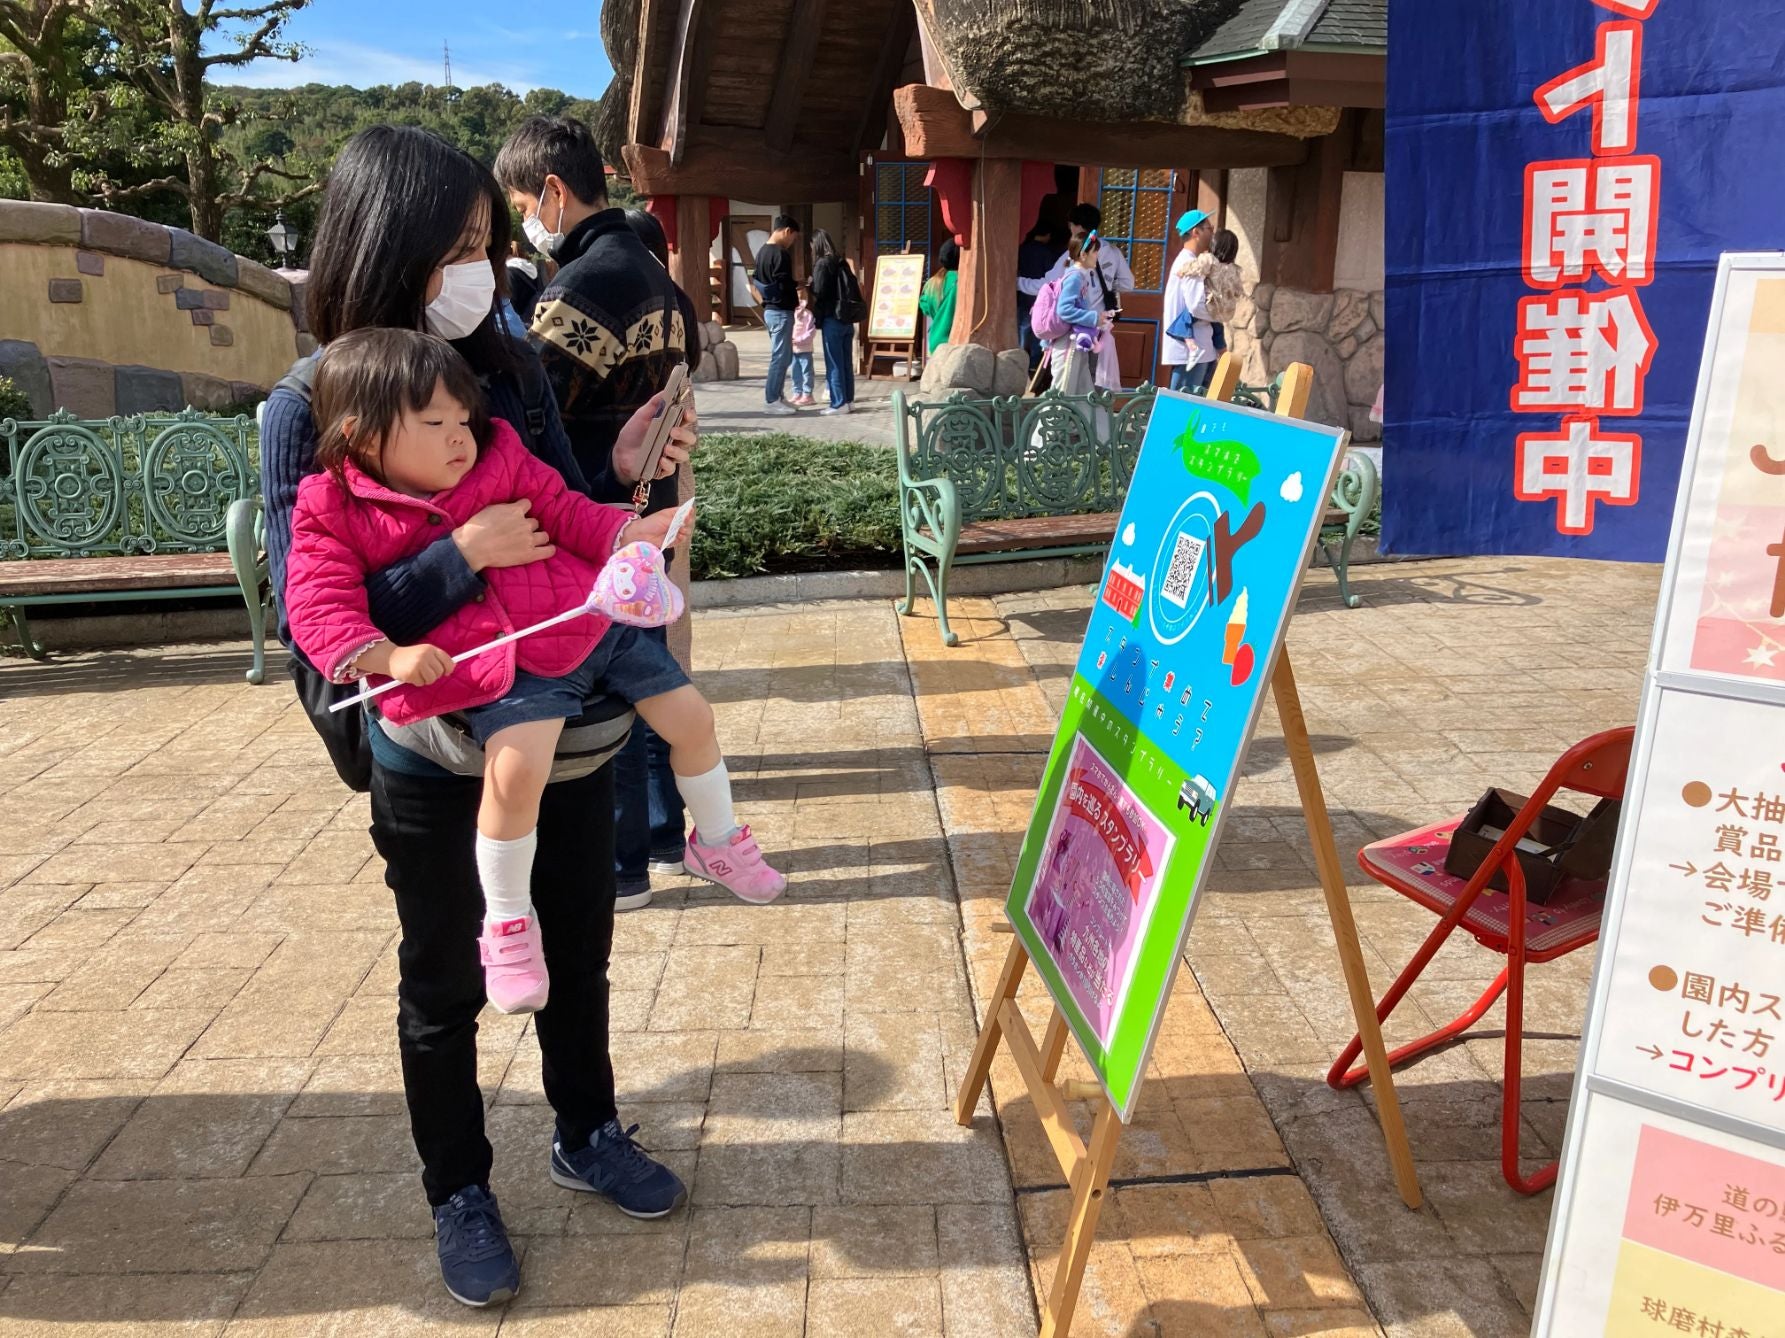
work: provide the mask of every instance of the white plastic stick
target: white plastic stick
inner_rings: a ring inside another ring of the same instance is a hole
[[[586,604],[505,635],[487,643],[453,656],[452,663],[457,664],[555,625],[570,621],[590,612],[590,606]],[[397,687],[406,686],[401,680],[394,680],[362,691],[354,696],[329,705],[330,713],[337,712],[371,699]]]

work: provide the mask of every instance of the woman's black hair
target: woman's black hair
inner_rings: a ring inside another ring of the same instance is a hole
[[[1223,229],[1216,233],[1213,240],[1211,250],[1215,260],[1219,263],[1233,263],[1238,254],[1238,239],[1236,234],[1229,230]]]
[[[837,254],[833,240],[826,229],[819,228],[814,230],[811,239],[811,245],[814,262],[825,259],[836,258]]]
[[[508,203],[492,175],[474,159],[439,136],[416,127],[383,125],[362,130],[348,141],[337,158],[324,195],[304,298],[311,333],[324,345],[353,330],[374,327],[423,329],[428,279],[459,247],[480,204],[489,222],[486,248],[500,297],[506,295],[506,261],[511,236]],[[503,328],[495,308],[470,336],[451,342],[480,373],[511,371],[517,366],[514,342]]]
[[[637,237],[667,270],[669,261],[669,248],[666,234],[660,221],[648,211],[637,208],[629,208],[624,211],[626,222]]]
[[[958,271],[960,260],[960,249],[958,243],[951,237],[944,240],[937,250],[936,263],[938,271]]]

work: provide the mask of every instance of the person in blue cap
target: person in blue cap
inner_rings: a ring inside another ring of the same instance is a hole
[[[1165,287],[1162,316],[1164,332],[1162,362],[1172,368],[1170,389],[1193,392],[1205,388],[1217,358],[1212,315],[1207,304],[1206,268],[1196,262],[1211,249],[1215,232],[1212,219],[1204,210],[1192,209],[1179,216],[1175,228],[1184,241],[1180,252],[1175,259]]]

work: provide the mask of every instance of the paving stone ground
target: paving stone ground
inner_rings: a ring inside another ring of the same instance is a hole
[[[947,1112],[1007,937],[992,932],[1089,596],[1072,590],[961,604],[962,649],[942,652],[931,622],[868,603],[699,615],[696,671],[718,714],[743,813],[797,878],[786,900],[765,911],[672,880],[649,910],[622,917],[611,971],[622,1112],[692,1183],[691,1211],[647,1225],[549,1185],[538,1057],[523,1020],[487,1016],[480,1047],[499,1197],[524,1252],[525,1291],[505,1312],[467,1312],[439,1291],[403,1108],[394,1046],[395,924],[359,799],[341,789],[283,682],[247,688],[242,647],[175,647],[0,667],[0,1333],[373,1334],[451,1329],[516,1334],[1024,1334],[1035,1330],[1034,1288],[1049,1283],[1066,1199],[1011,1070],[1002,1063],[973,1129],[958,1128]],[[1393,1197],[1363,1096],[1328,1094],[1318,1072],[1349,1031],[1285,761],[1267,718],[1163,1034],[1115,1175],[1149,1182],[1111,1195],[1075,1333],[1340,1334],[1391,1333],[1522,1333],[1549,1200],[1517,1201],[1492,1175],[1497,1041],[1475,1041],[1410,1070],[1402,1088],[1431,1208],[1409,1215]],[[1477,561],[1360,573],[1368,608],[1340,611],[1316,575],[1291,639],[1343,845],[1462,807],[1489,781],[1527,782],[1563,742],[1631,714],[1655,582],[1645,569]],[[1532,1149],[1558,1138],[1588,965],[1584,958],[1536,972],[1530,1095]],[[1350,871],[1377,987],[1423,931],[1422,914],[1365,885]],[[1414,1002],[1435,1017],[1492,965],[1460,948]],[[1023,1003],[1038,1028],[1046,1012],[1032,986]]]

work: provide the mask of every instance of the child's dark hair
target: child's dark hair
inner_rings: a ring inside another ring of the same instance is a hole
[[[1219,263],[1234,263],[1238,253],[1238,237],[1233,231],[1223,229],[1215,233],[1211,249],[1215,260]]]
[[[313,386],[312,411],[320,430],[316,457],[318,464],[341,480],[347,460],[382,483],[383,448],[405,412],[425,409],[440,386],[468,410],[473,437],[481,448],[489,441],[490,421],[481,389],[468,363],[447,341],[429,333],[395,328],[363,328],[342,335],[328,345],[320,359]]]

